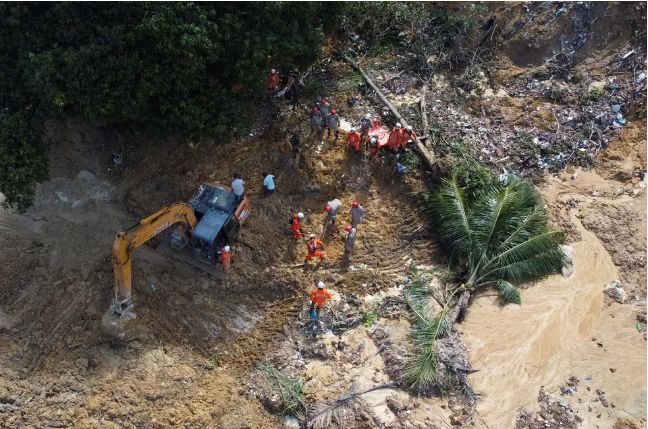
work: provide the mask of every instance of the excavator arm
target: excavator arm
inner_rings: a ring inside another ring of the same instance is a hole
[[[115,295],[112,306],[113,312],[122,315],[128,315],[135,317],[132,313],[131,290],[131,253],[152,238],[174,225],[179,224],[182,233],[188,242],[189,235],[198,222],[191,206],[184,203],[175,203],[166,206],[149,216],[143,219],[136,225],[123,232],[117,232],[113,245],[113,255],[112,259],[115,283],[114,285]]]

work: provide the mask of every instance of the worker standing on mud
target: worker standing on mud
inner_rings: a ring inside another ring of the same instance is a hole
[[[325,225],[331,225],[335,226],[337,214],[342,206],[340,199],[335,199],[326,203],[325,210],[326,214],[324,221]]]
[[[289,98],[292,106],[292,112],[294,113],[297,108],[299,104],[299,99],[301,91],[301,84],[298,76],[295,73],[292,78],[292,82],[288,91]]]
[[[367,113],[360,122],[360,133],[362,137],[363,141],[367,139],[369,131],[371,130],[372,126],[371,114]]]
[[[378,158],[378,142],[376,137],[371,137],[368,142],[367,147],[368,145],[369,160],[373,160]]]
[[[331,106],[327,101],[326,97],[321,97],[320,101],[317,106],[322,115],[323,120],[322,125],[323,129],[326,125],[325,120],[326,118],[329,114],[331,110]]]
[[[301,130],[297,127],[293,132],[289,142],[290,143],[293,159],[296,161],[299,155],[300,143],[300,138]]]
[[[362,139],[361,134],[357,132],[355,127],[352,127],[347,135],[347,139],[348,145],[356,154],[361,152],[362,148]]]
[[[305,263],[309,262],[313,257],[318,257],[322,262],[325,258],[325,254],[321,251],[324,249],[324,245],[321,241],[316,239],[314,234],[310,234],[309,239],[307,243],[307,255],[305,261]]]
[[[242,179],[241,173],[237,172],[232,174],[233,178],[231,185],[232,191],[236,197],[236,203],[240,202],[243,198],[245,192],[244,187],[245,182]]]
[[[279,72],[278,74],[275,69],[271,69],[271,70],[267,78],[267,83],[266,81],[267,86],[268,96],[269,98],[277,92],[279,86],[280,80]]]
[[[227,245],[222,248],[220,256],[220,260],[221,266],[224,272],[229,272],[230,264],[231,257],[230,252],[231,249],[229,245]]]
[[[397,152],[400,146],[401,141],[402,137],[402,127],[400,123],[396,123],[395,127],[390,134],[387,145],[393,152]]]
[[[340,120],[335,109],[332,109],[330,113],[326,117],[325,126],[326,124],[326,134],[325,138],[328,139],[333,131],[335,132],[335,143],[338,139],[339,135]]]
[[[351,215],[351,226],[356,229],[358,225],[364,221],[365,213],[364,209],[357,201],[353,201],[350,211]]]
[[[322,118],[322,114],[318,108],[317,106],[313,108],[313,109],[310,116],[311,136],[312,136],[314,132],[321,133]]]
[[[356,228],[354,228],[350,225],[345,226],[345,230],[347,233],[345,240],[345,254],[348,256],[352,255],[353,253],[355,243],[357,232]]]
[[[300,223],[302,219],[303,221],[304,215],[302,212],[297,212],[299,213],[294,214],[290,221],[291,225],[291,230],[295,239],[297,240],[301,239],[302,235],[300,229]]]
[[[317,283],[317,287],[310,295],[310,305],[309,314],[312,319],[317,320],[319,317],[320,311],[328,299],[331,299],[331,295],[325,288],[325,284],[321,281]]]
[[[265,172],[262,173],[263,181],[263,185],[264,195],[268,195],[272,194],[275,190],[274,175]]]

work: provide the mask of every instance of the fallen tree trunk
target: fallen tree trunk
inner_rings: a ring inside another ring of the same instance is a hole
[[[342,54],[340,55],[354,68],[360,72],[367,83],[374,91],[380,99],[387,107],[402,125],[406,127],[409,125],[393,104],[385,97],[373,80],[358,64],[346,55]],[[427,149],[417,138],[414,139],[415,149],[422,158],[432,172],[436,172],[438,168],[436,163],[434,154]]]
[[[427,136],[430,130],[428,119],[426,100],[428,85],[426,81],[423,86],[421,91],[420,102],[421,115],[423,127],[423,136]]]

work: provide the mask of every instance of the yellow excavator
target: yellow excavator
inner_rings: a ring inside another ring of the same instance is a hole
[[[238,198],[232,193],[230,187],[216,183],[202,183],[187,203],[176,203],[165,206],[125,231],[117,233],[113,245],[114,296],[109,312],[122,318],[135,318],[131,296],[131,272],[133,251],[154,237],[171,228],[170,241],[171,247],[178,250],[188,247],[192,249],[193,257],[212,265],[218,263],[221,249],[237,239],[241,226],[250,214],[250,205],[246,197]]]

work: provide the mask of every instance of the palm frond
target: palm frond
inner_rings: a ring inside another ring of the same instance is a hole
[[[431,209],[434,214],[435,225],[440,239],[450,250],[451,256],[461,258],[469,253],[472,241],[468,210],[466,205],[466,201],[462,190],[455,179],[451,180],[443,180],[442,184],[434,195]]]
[[[495,287],[498,292],[500,300],[500,304],[503,305],[511,303],[516,304],[521,304],[521,300],[519,292],[515,286],[508,282],[503,280],[499,280]]]
[[[508,280],[516,282],[523,282],[537,279],[556,272],[560,270],[564,263],[564,254],[559,246],[562,239],[562,233],[558,231],[548,231],[529,238],[523,242],[515,245],[490,260],[482,268],[480,275],[480,280],[495,278]]]

